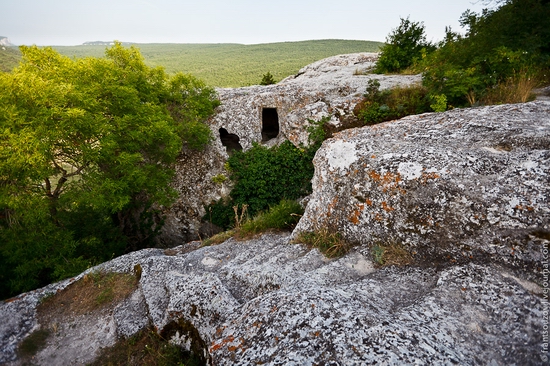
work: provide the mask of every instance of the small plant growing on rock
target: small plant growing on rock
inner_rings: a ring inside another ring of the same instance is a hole
[[[262,81],[261,79],[260,85],[265,85],[263,86],[275,84],[276,82],[273,76],[270,72],[268,72],[262,76]]]
[[[327,228],[321,228],[321,229],[314,231],[300,233],[295,240],[295,243],[302,243],[319,249],[319,251],[329,258],[333,258],[342,256],[348,252],[351,247],[351,245],[345,241],[337,231],[332,231]]]
[[[213,182],[217,184],[223,184],[227,179],[227,177],[223,174],[220,174],[216,175],[211,178],[212,182]]]
[[[252,219],[243,223],[238,232],[239,236],[243,236],[252,235],[272,229],[279,230],[290,229],[294,227],[303,213],[303,208],[296,201],[288,200],[282,200],[279,204],[272,206],[267,212],[261,212]]]
[[[386,245],[378,244],[373,245],[371,249],[371,253],[373,257],[374,262],[381,266],[386,266],[395,265],[399,266],[403,265],[407,265],[413,262],[413,259],[411,255],[402,245],[395,243],[391,243]]]

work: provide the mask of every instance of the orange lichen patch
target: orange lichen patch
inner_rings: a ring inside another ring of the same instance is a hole
[[[440,175],[434,172],[429,172],[431,173],[422,173],[421,181],[423,184],[427,183],[428,180],[433,179],[431,180],[439,179],[440,177]]]
[[[376,155],[372,155],[371,158],[374,159],[376,158]]]
[[[364,204],[360,204],[356,205],[357,209],[354,210],[348,218],[353,224],[357,225],[359,222],[359,218],[361,214],[361,213],[364,209]]]
[[[391,173],[392,172],[387,172],[382,175],[373,170],[368,172],[368,176],[381,187],[383,192],[385,193],[389,191],[397,191],[402,194],[405,193],[405,190],[399,187],[399,182],[401,181],[401,177],[399,173],[395,174]]]
[[[371,170],[368,174],[371,179],[377,182],[380,182],[381,180],[381,175],[376,172],[377,171]]]
[[[339,200],[335,197],[332,201],[328,206],[327,211],[327,217],[330,217],[332,213],[332,211],[336,205],[338,201]]]
[[[376,213],[374,218],[375,220],[380,222],[383,221],[383,217],[380,213]]]
[[[371,200],[367,198],[365,202],[368,206],[372,206],[373,203],[372,200]]]
[[[394,210],[396,209],[390,206],[384,201],[381,203],[383,210],[385,210],[386,212],[390,212]]]
[[[262,323],[257,321],[255,321],[252,325],[252,326],[260,328],[258,327],[261,327]]]
[[[234,341],[234,337],[231,335],[226,338],[222,340],[218,343],[213,344],[210,348],[210,352],[212,352],[216,351],[220,349],[227,344],[232,342]]]
[[[321,333],[320,331],[316,331],[314,334],[315,337],[319,337]]]

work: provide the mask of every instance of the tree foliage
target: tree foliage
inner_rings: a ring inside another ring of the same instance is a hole
[[[23,62],[10,73],[0,73],[0,238],[0,287],[1,297],[30,289],[79,272],[88,266],[150,243],[161,224],[155,211],[156,206],[170,204],[175,194],[168,184],[173,176],[173,164],[184,143],[193,148],[201,148],[211,139],[210,129],[202,123],[218,104],[213,90],[191,76],[181,74],[169,78],[162,68],[148,68],[137,48],[125,49],[118,43],[106,51],[106,58],[69,59],[50,48],[21,47]]]
[[[550,0],[508,0],[497,2],[501,6],[492,10],[485,9],[479,14],[468,11],[464,12],[460,20],[462,26],[467,28],[466,35],[461,35],[448,28],[445,40],[441,43],[436,51],[428,55],[423,62],[423,84],[434,94],[444,94],[451,105],[460,106],[483,103],[485,97],[502,84],[514,84],[517,80],[538,79],[542,82],[547,81],[550,56],[550,28],[547,23],[550,18]]]
[[[272,74],[268,71],[267,73],[262,76],[262,80],[260,81],[260,85],[265,85],[263,86],[275,84],[276,82]]]
[[[426,41],[425,31],[425,27],[423,23],[410,21],[408,17],[405,19],[401,18],[401,24],[387,36],[386,43],[381,49],[381,53],[374,71],[377,73],[387,73],[398,72],[409,67],[422,58],[422,54],[434,47]]]

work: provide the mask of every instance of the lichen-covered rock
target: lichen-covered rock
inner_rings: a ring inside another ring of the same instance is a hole
[[[169,251],[145,250],[115,259],[92,270],[132,272],[140,264],[141,277],[137,291],[117,307],[113,314],[103,313],[95,319],[71,320],[70,326],[60,327],[33,359],[33,365],[50,365],[56,346],[63,345],[64,351],[55,358],[56,364],[71,364],[76,354],[81,362],[88,362],[99,354],[99,347],[110,346],[115,340],[115,335],[126,336],[149,324],[176,343],[201,354],[210,365],[241,365],[390,364],[474,365],[497,364],[542,365],[545,354],[542,350],[544,300],[539,285],[518,278],[507,269],[496,265],[462,264],[445,268],[399,267],[376,268],[367,256],[356,250],[337,260],[328,260],[316,250],[297,244],[290,244],[288,234],[271,234],[243,242],[230,240],[220,245],[200,248],[189,252],[182,246]],[[67,281],[0,304],[0,314],[9,324],[0,324],[0,363],[20,365],[14,350],[30,330],[39,328],[34,310],[41,296],[66,286]],[[138,298],[144,298],[140,306],[132,306]],[[69,342],[76,333],[78,342]]]
[[[413,254],[418,263],[497,262],[522,271],[530,278],[541,280],[543,248],[550,238],[550,102],[534,102],[524,104],[495,106],[412,116],[374,126],[344,131],[324,143],[314,159],[316,170],[313,182],[314,190],[304,216],[295,230],[295,234],[325,226],[337,229],[348,241],[361,245],[365,253],[375,245],[397,244]]]
[[[216,139],[205,151],[197,152],[183,150],[176,166],[176,175],[173,184],[179,195],[177,201],[165,211],[167,217],[160,241],[165,245],[177,245],[183,242],[196,239],[200,232],[201,218],[206,214],[204,206],[229,194],[231,186],[229,181],[215,183],[214,177],[228,176],[229,172],[225,171],[224,164],[228,158],[228,150],[237,149],[249,149],[255,142],[272,146],[288,139],[297,146],[301,144],[307,145],[309,120],[317,121],[324,117],[331,117],[330,123],[335,130],[358,122],[352,111],[365,93],[369,79],[380,79],[381,89],[420,82],[420,75],[381,75],[365,74],[365,70],[373,66],[378,54],[359,53],[331,57],[304,67],[297,75],[289,77],[275,85],[263,86],[254,86],[232,89],[217,89],[221,105],[208,123]]]

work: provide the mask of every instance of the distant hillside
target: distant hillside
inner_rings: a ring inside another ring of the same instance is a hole
[[[17,66],[21,58],[21,53],[17,47],[0,45],[0,71],[7,72],[11,71],[15,67]]]
[[[192,74],[204,80],[208,85],[220,87],[238,87],[257,84],[261,81],[262,75],[269,71],[277,81],[294,74],[302,67],[324,58],[340,54],[363,52],[377,52],[383,43],[368,41],[338,40],[318,40],[314,41],[288,42],[252,45],[232,44],[135,44],[141,51],[148,65],[153,66],[163,66],[170,74],[180,71]],[[62,54],[73,57],[103,57],[106,45],[93,45],[97,42],[88,42],[92,44],[77,46],[54,46]]]
[[[174,73],[180,71],[193,74],[205,81],[208,85],[222,87],[237,87],[257,84],[261,81],[262,75],[269,71],[277,81],[295,73],[304,66],[324,58],[340,54],[363,52],[377,52],[382,44],[378,42],[345,40],[318,40],[314,41],[288,42],[252,45],[232,44],[135,44],[141,51],[149,66],[164,66],[169,73]],[[105,46],[89,46],[55,47],[62,54],[79,57],[91,56],[100,57],[104,56]]]

